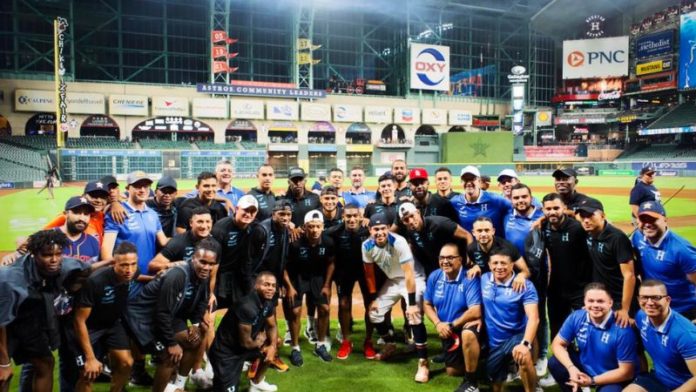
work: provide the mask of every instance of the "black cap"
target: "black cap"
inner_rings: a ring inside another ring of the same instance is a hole
[[[170,176],[162,176],[158,181],[156,187],[156,189],[160,190],[166,188],[172,188],[177,191],[177,183],[175,179]]]
[[[391,172],[392,171],[388,171],[384,173],[378,178],[378,183],[387,180],[394,180],[394,178]]]
[[[284,199],[283,199],[276,201],[276,202],[273,208],[273,211],[278,211],[288,209],[292,210],[292,205],[289,200]]]
[[[390,225],[390,222],[388,222],[386,215],[382,213],[378,213],[371,216],[369,222],[369,226],[372,227],[378,225]]]
[[[288,176],[289,179],[296,178],[303,178],[307,177],[305,172],[302,168],[298,167],[293,167],[289,169]]]
[[[119,185],[116,178],[112,175],[108,175],[103,177],[98,181],[104,184],[107,188],[113,186],[117,186]]]
[[[603,204],[599,200],[592,198],[587,198],[582,200],[575,210],[576,213],[582,211],[590,213],[594,213],[596,211],[604,211]]]
[[[653,172],[653,173],[657,171],[651,166],[645,166],[647,167],[643,167],[640,171],[640,175],[643,175],[647,173]]]
[[[487,175],[482,175],[480,178],[481,181],[486,182],[491,182],[491,177]]]
[[[552,175],[554,178],[565,177],[577,177],[577,175],[576,171],[572,168],[560,168],[556,170],[555,170]]]
[[[84,194],[93,194],[98,192],[101,193],[106,194],[108,197],[108,185],[103,183],[100,181],[92,181],[87,183],[84,189]]]
[[[95,208],[89,203],[85,197],[79,196],[76,196],[69,198],[65,205],[65,211],[71,210],[75,209],[79,207],[85,206],[89,207],[90,211],[90,212],[94,212]]]
[[[333,195],[338,196],[338,192],[336,188],[333,186],[327,186],[322,189],[320,194],[321,196],[328,195]]]

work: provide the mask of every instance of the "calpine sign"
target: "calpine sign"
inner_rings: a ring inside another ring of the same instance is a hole
[[[410,88],[414,89],[444,91],[449,91],[450,85],[450,48],[446,46],[431,45],[412,43],[410,50]]]
[[[628,75],[629,53],[629,36],[580,40],[563,41],[563,79],[601,78],[604,77],[620,77]]]

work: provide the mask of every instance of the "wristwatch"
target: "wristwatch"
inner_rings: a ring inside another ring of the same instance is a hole
[[[521,344],[528,348],[531,352],[532,349],[532,345],[531,342],[530,342],[526,340],[522,340]]]

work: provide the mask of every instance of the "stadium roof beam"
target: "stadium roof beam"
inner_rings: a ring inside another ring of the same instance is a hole
[[[229,33],[230,8],[230,0],[210,0],[210,31],[217,30],[223,30],[226,34]],[[212,50],[212,43],[208,43],[208,61],[210,65],[210,79],[212,83],[220,83],[229,84],[229,73],[227,72],[214,74],[213,66],[213,62],[211,50]],[[225,61],[229,64],[229,59]]]

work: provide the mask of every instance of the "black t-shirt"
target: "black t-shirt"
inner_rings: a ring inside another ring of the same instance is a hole
[[[388,222],[396,222],[397,216],[398,218],[397,209],[398,204],[396,201],[391,204],[387,205],[381,200],[377,201],[377,202],[367,205],[364,211],[364,217],[369,219],[372,215],[376,214],[381,213],[385,214]]]
[[[453,197],[456,192],[452,192],[447,197],[443,197],[436,193],[430,195],[429,202],[425,209],[425,216],[441,216],[446,217],[450,219],[455,222],[459,221],[458,220],[458,214],[450,202],[450,198]]]
[[[592,281],[592,266],[587,247],[587,234],[578,221],[566,216],[557,230],[552,229],[549,223],[545,222],[542,232],[545,246],[549,254],[552,265],[549,286],[549,291],[570,301],[578,300],[584,297],[584,287]]]
[[[127,304],[130,282],[119,282],[112,266],[95,272],[86,281],[77,296],[75,303],[77,308],[91,308],[90,314],[86,322],[88,329],[92,331],[111,328],[121,318],[125,311]]]
[[[260,222],[271,217],[272,216],[272,212],[276,202],[276,197],[273,192],[265,193],[261,191],[257,188],[252,188],[248,193],[256,198],[258,202],[258,211],[254,221]]]
[[[267,319],[274,314],[275,308],[273,301],[262,301],[257,292],[254,291],[243,298],[231,309],[227,311],[220,324],[216,332],[216,339],[220,339],[225,346],[240,354],[250,351],[242,346],[239,334],[239,324],[251,325],[251,336],[254,340],[259,332],[265,329]]]
[[[494,235],[492,247],[490,251],[486,252],[482,250],[478,242],[476,241],[469,245],[468,244],[467,253],[470,260],[480,267],[483,273],[491,271],[488,264],[489,260],[489,255],[495,248],[504,248],[511,254],[513,263],[521,257],[519,251],[515,245],[503,238]]]
[[[369,238],[370,234],[368,229],[360,226],[357,231],[348,231],[344,225],[333,227],[327,234],[330,235],[334,242],[336,258],[336,269],[337,273],[343,273],[344,271],[359,272],[363,272],[362,249],[362,243]]]
[[[275,275],[278,281],[278,286],[282,285],[283,272],[285,268],[286,262],[285,258],[287,252],[282,248],[288,244],[288,232],[287,228],[277,225],[271,221],[269,234],[271,238],[267,239],[266,231],[260,224],[253,227],[249,245],[249,257],[254,266],[256,272],[269,271]],[[270,248],[266,251],[267,241]]]
[[[220,243],[222,250],[220,260],[219,272],[229,271],[240,265],[244,261],[248,258],[248,247],[250,235],[253,229],[253,223],[245,228],[239,228],[235,223],[234,217],[227,217],[217,222],[214,226],[211,233],[214,238]]]
[[[411,245],[414,256],[424,268],[427,276],[434,270],[439,268],[439,254],[442,247],[446,244],[454,241],[453,236],[457,228],[457,224],[451,220],[447,218],[439,216],[428,216],[423,219],[423,228],[419,231],[407,231],[406,237]],[[462,241],[459,248],[462,250],[466,249],[466,242]]]
[[[179,207],[186,199],[182,197],[178,197],[172,204],[171,208],[166,209],[161,206],[153,199],[148,199],[145,204],[159,214],[158,215],[162,228],[163,232],[167,237],[172,238],[176,234],[175,225]]]
[[[312,210],[321,209],[319,196],[309,191],[305,190],[304,195],[299,199],[294,198],[290,193],[286,195],[285,199],[291,203],[292,207],[292,221],[295,227],[301,227],[304,222],[304,218],[307,213]]]
[[[190,230],[183,233],[177,234],[167,242],[167,243],[160,253],[172,262],[179,261],[189,261],[193,255],[195,247],[201,239],[196,239]]]
[[[643,202],[650,201],[660,201],[660,193],[655,186],[651,184],[649,185],[642,181],[638,181],[632,189],[630,193],[630,197],[629,202],[630,205],[636,205],[640,206]]]
[[[412,191],[410,187],[406,181],[406,185],[404,188],[395,190],[394,192],[396,200],[401,200],[403,196],[404,197],[409,197],[413,196]]]
[[[192,211],[196,208],[201,207],[206,207],[210,210],[213,224],[214,224],[219,220],[228,216],[227,209],[219,202],[215,201],[214,200],[210,206],[204,204],[197,196],[193,198],[190,198],[183,201],[179,209],[177,217],[176,227],[189,230],[190,226],[189,222],[192,215]]]
[[[622,293],[623,289],[623,276],[620,269],[620,264],[632,261],[634,257],[632,245],[625,233],[607,222],[605,228],[596,239],[588,235],[587,238],[587,245],[592,262],[593,268],[592,280],[606,285],[614,301],[614,306],[621,306]]]
[[[324,230],[328,230],[329,229],[343,224],[343,210],[339,205],[336,209],[336,214],[333,219],[329,219],[326,215],[322,215],[324,216]]]
[[[583,201],[588,199],[590,198],[586,195],[578,192],[574,192],[567,201],[565,199],[564,201],[568,209],[575,211],[576,208],[581,205]]]
[[[311,246],[305,236],[304,236],[290,245],[287,269],[292,281],[308,281],[314,277],[325,277],[329,262],[334,258],[334,240],[326,234],[322,234],[319,244]]]

